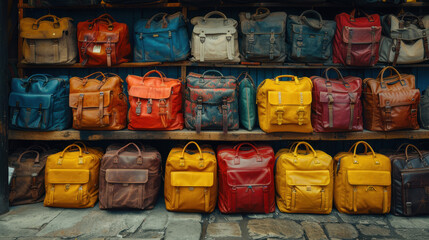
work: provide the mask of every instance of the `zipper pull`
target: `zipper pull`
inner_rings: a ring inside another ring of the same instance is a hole
[[[340,168],[340,165],[341,157],[338,161],[337,167],[336,170],[336,174],[337,176]]]
[[[143,33],[140,33],[139,40],[143,40]]]
[[[147,103],[147,114],[151,114],[152,112],[152,99],[149,99]]]
[[[246,190],[246,194],[249,190],[252,191],[254,193],[255,192],[252,186],[250,185],[249,185]]]
[[[136,115],[139,116],[141,115],[141,103],[140,99],[138,99],[137,104],[136,111]]]
[[[172,38],[172,34],[171,31],[168,31],[168,38]]]

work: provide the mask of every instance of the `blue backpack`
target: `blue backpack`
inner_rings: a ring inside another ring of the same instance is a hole
[[[68,105],[69,91],[69,80],[68,76],[63,76],[55,77],[45,74],[35,74],[26,79],[20,78],[12,78],[11,91],[9,98],[10,114],[10,123],[12,128],[19,129],[26,129],[48,131],[62,130],[68,128],[71,122],[71,112]]]

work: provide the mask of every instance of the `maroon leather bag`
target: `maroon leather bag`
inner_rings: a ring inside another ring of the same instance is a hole
[[[253,212],[256,213],[267,213],[274,212],[275,208],[275,199],[274,176],[273,172],[275,161],[273,148],[267,145],[253,145],[249,143],[242,143],[235,146],[224,145],[218,147],[217,155],[219,167],[218,169],[219,183],[219,195],[218,204],[219,210],[223,213]]]
[[[313,90],[312,94],[313,98],[312,105],[312,125],[315,132],[332,132],[355,131],[363,131],[362,104],[361,100],[362,88],[362,82],[361,78],[352,76],[343,77],[341,73],[337,68],[329,67],[324,72],[325,78],[317,76],[311,77],[313,84]],[[338,75],[338,79],[330,79],[328,75],[329,70],[334,70]]]
[[[155,149],[148,146],[138,145],[134,143],[130,143],[124,146],[115,144],[108,147],[101,163],[99,178],[99,205],[100,209],[124,208],[147,209],[152,209],[155,205],[161,185],[161,154]]]

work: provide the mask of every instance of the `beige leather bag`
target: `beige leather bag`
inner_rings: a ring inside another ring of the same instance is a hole
[[[74,64],[76,61],[77,53],[76,32],[76,28],[73,26],[71,18],[59,18],[53,15],[46,15],[38,19],[28,18],[22,19],[20,23],[20,35],[23,39],[23,44],[22,48],[23,56],[23,63],[40,64]]]

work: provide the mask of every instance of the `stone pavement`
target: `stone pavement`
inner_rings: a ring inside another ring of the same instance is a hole
[[[429,239],[429,217],[419,217],[407,218],[390,215],[360,215],[356,216],[341,214],[335,210],[329,215],[289,214],[285,214],[278,211],[270,214],[243,214],[225,215],[220,213],[217,209],[211,214],[183,213],[175,213],[166,211],[163,199],[159,199],[157,205],[154,209],[145,211],[100,211],[97,206],[91,209],[60,209],[43,207],[42,203],[16,207],[12,207],[9,213],[0,216],[0,240],[78,239],[99,240],[136,239],[164,239],[168,240],[185,239],[193,240],[204,239],[216,240],[233,239],[366,239]]]

